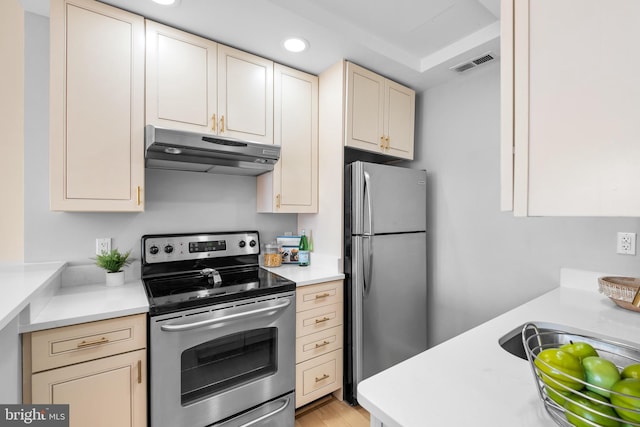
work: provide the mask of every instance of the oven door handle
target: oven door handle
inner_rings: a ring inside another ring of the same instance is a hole
[[[249,427],[261,422],[262,421],[271,417],[272,417],[286,409],[290,403],[290,399],[288,397],[283,399],[284,401],[282,405],[273,411],[248,422],[238,427]]]
[[[185,324],[170,325],[161,325],[161,330],[168,332],[173,332],[197,329],[215,324],[225,323],[229,321],[233,321],[253,316],[257,314],[273,311],[281,311],[291,304],[291,299],[283,299],[283,301],[275,305],[261,308],[245,312],[238,313],[216,318],[204,320],[197,322]]]

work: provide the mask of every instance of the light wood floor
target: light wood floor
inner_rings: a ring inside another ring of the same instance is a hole
[[[315,405],[311,404],[308,408],[302,407],[296,413],[295,427],[369,427],[370,423],[369,413],[364,409],[359,406],[350,406],[347,402],[342,402],[332,397],[319,404]]]

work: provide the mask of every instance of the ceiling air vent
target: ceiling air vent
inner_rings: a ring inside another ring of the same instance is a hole
[[[460,73],[476,67],[478,66],[496,59],[497,55],[492,52],[488,52],[480,56],[464,62],[449,68],[452,70]]]

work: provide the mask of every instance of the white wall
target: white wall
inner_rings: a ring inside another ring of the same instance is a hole
[[[621,274],[640,274],[639,256],[615,255],[616,231],[639,232],[640,218],[515,218],[509,213],[499,211],[499,65],[498,61],[467,73],[454,81],[419,94],[417,104],[417,160],[411,166],[428,170],[430,207],[428,213],[429,237],[428,277],[429,289],[429,343],[433,346],[558,285],[560,266]]]
[[[49,211],[48,158],[48,83],[49,19],[27,12],[25,22],[26,38],[25,105],[25,237],[25,260],[31,262],[54,260],[68,261],[75,264],[90,263],[95,251],[95,237],[113,237],[113,245],[125,250],[133,249],[133,257],[140,258],[140,238],[143,234],[156,233],[249,230],[258,229],[263,243],[286,231],[296,231],[296,214],[256,214],[256,178],[171,171],[146,170],[145,182],[146,190],[145,213],[70,213]]]
[[[5,404],[17,404],[22,402],[22,380],[21,345],[20,336],[18,333],[18,316],[0,330],[0,349],[2,349],[2,355],[0,358],[0,378],[3,378],[0,382],[0,403]]]

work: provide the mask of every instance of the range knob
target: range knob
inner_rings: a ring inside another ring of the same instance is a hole
[[[239,243],[239,247],[242,248],[244,248],[246,246],[246,242],[243,240],[242,239]]]
[[[149,248],[149,252],[153,255],[154,255],[158,254],[159,250],[158,246],[154,245],[153,245]]]
[[[165,253],[169,254],[173,252],[174,248],[171,244],[167,244],[166,246],[165,244],[164,251]]]
[[[255,247],[257,243],[256,242],[255,240],[251,240],[249,243],[249,246],[253,248],[254,247]]]

